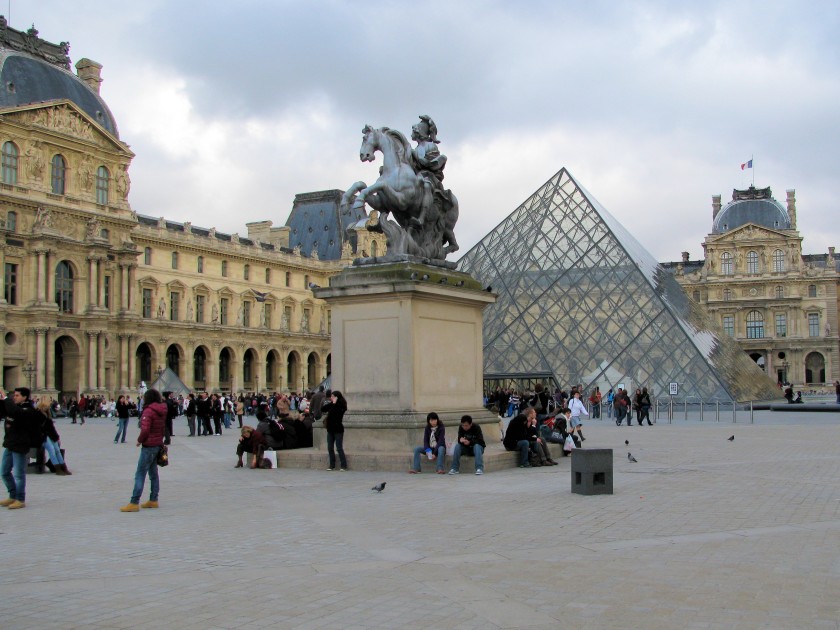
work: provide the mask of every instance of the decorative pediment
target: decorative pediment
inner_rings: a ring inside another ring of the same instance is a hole
[[[211,293],[211,289],[207,285],[203,283],[199,283],[193,287],[193,292],[197,294],[207,294]]]
[[[18,122],[22,124],[41,128],[49,132],[57,133],[91,143],[110,150],[116,150],[134,156],[124,143],[120,141],[74,103],[67,99],[59,100],[0,110],[0,116],[9,121]]]
[[[762,241],[770,239],[775,240],[782,238],[786,240],[790,239],[790,235],[780,230],[776,230],[751,223],[747,224],[719,235],[710,235],[707,239],[707,243],[714,243],[719,246],[727,242]]]
[[[186,291],[187,288],[185,284],[179,280],[173,280],[166,284],[166,287],[171,291]]]

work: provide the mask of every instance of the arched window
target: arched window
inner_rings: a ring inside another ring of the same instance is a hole
[[[812,284],[808,286],[808,296],[809,298],[813,298],[817,297],[817,289],[816,285]]]
[[[178,252],[174,251],[173,250],[171,257],[171,268],[174,269],[178,269]]]
[[[754,251],[750,251],[747,255],[747,273],[754,274],[759,272],[758,258],[758,253]]]
[[[784,298],[784,287],[780,285],[775,287],[775,294],[776,298]]]
[[[773,259],[773,272],[785,272],[785,259],[784,252],[778,249],[773,252],[772,261]]]
[[[51,190],[53,194],[62,195],[65,193],[66,174],[66,162],[62,155],[57,154],[53,156],[51,163]]]
[[[193,364],[194,371],[193,376],[194,383],[204,386],[206,367],[206,355],[203,348],[199,347],[194,351]]]
[[[72,268],[67,261],[62,261],[57,264],[55,275],[55,301],[58,306],[60,312],[67,313],[72,313],[74,300],[73,283],[73,273]]]
[[[109,190],[110,174],[108,170],[105,166],[99,166],[96,175],[96,203],[100,205],[107,205],[109,197]]]
[[[731,253],[727,252],[723,252],[720,257],[721,267],[721,274],[726,275],[733,275],[733,258]]]
[[[758,311],[754,310],[747,313],[746,320],[746,326],[747,338],[752,339],[759,339],[764,337],[764,322],[763,315]]]
[[[371,256],[373,257],[377,257],[378,253],[378,242],[374,240],[371,244]]]
[[[0,162],[2,174],[2,182],[8,184],[16,184],[17,182],[19,149],[12,141],[6,141],[2,147],[2,155]]]
[[[197,272],[199,273],[203,273],[204,271],[204,261],[203,256],[198,256],[197,261]]]
[[[16,232],[16,225],[17,215],[15,211],[8,211],[6,219],[6,230],[12,233]]]

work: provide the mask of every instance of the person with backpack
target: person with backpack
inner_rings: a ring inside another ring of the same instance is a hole
[[[4,450],[0,466],[0,473],[10,497],[0,502],[0,506],[12,509],[25,508],[26,468],[29,456],[29,448],[40,447],[43,442],[41,434],[41,415],[34,407],[30,399],[30,390],[25,387],[17,387],[11,396],[7,397],[4,391],[0,388],[0,399],[3,403],[0,407],[0,413],[4,419],[4,427],[5,431],[3,443]]]

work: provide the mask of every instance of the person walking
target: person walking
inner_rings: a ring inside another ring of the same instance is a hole
[[[39,412],[34,408],[30,399],[30,390],[25,387],[17,387],[11,396],[7,397],[4,391],[0,388],[0,398],[3,402],[0,408],[4,421],[5,433],[3,443],[4,450],[0,466],[0,473],[10,497],[0,502],[0,506],[12,509],[25,508],[26,470],[29,449],[32,445],[41,443],[40,435],[36,440],[41,421]]]
[[[336,390],[331,392],[330,400],[324,404],[322,409],[327,415],[325,422],[327,433],[327,438],[329,461],[329,466],[327,470],[331,471],[335,470],[336,461],[335,450],[338,451],[341,471],[346,471],[348,467],[343,445],[344,430],[343,417],[347,410],[347,403],[341,392]]]
[[[117,444],[118,442],[125,443],[126,439],[127,427],[129,420],[129,408],[124,395],[120,395],[116,403],[116,413],[118,420],[118,429],[114,439],[114,444]]]
[[[649,413],[651,405],[651,401],[650,396],[646,387],[643,387],[639,398],[640,417],[639,415],[639,424],[641,427],[643,419],[647,421],[648,426],[652,426],[652,423],[650,419]]]
[[[571,411],[571,425],[570,432],[574,432],[576,431],[581,441],[585,441],[585,438],[582,433],[582,423],[580,417],[581,415],[590,416],[581,400],[581,394],[579,390],[576,390],[569,402],[569,408]]]
[[[167,407],[158,391],[154,388],[146,390],[143,399],[143,408],[140,420],[141,429],[137,439],[137,445],[141,450],[136,470],[134,488],[129,503],[120,508],[120,512],[138,512],[140,507],[139,502],[143,492],[146,475],[150,480],[150,500],[142,504],[142,508],[158,508],[159,482],[157,459],[164,442]]]

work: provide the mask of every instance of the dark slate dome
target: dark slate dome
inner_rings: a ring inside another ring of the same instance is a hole
[[[784,230],[791,228],[791,220],[786,208],[773,198],[770,188],[758,189],[751,187],[745,191],[733,190],[733,200],[721,209],[715,218],[713,224],[712,233],[719,234],[733,230],[750,223],[773,229]]]
[[[58,45],[51,44],[37,37],[37,32],[33,29],[25,33],[7,27],[4,18],[0,22],[0,108],[7,108],[48,101],[67,99],[74,103],[107,131],[118,137],[118,130],[114,117],[102,98],[81,79],[69,70],[69,58],[66,53],[70,46],[65,43]]]

